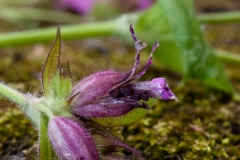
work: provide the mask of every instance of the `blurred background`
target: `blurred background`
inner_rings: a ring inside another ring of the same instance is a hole
[[[131,69],[134,62],[134,43],[128,29],[131,22],[138,38],[148,43],[148,48],[141,53],[141,69],[146,63],[152,46],[157,39],[161,43],[154,56],[153,63],[141,80],[150,80],[157,77],[165,77],[172,91],[179,97],[180,103],[174,102],[152,101],[151,110],[139,121],[130,125],[110,128],[113,133],[141,152],[144,158],[150,160],[164,159],[168,160],[193,159],[239,159],[240,151],[240,76],[239,72],[240,62],[240,1],[236,0],[200,0],[178,1],[170,0],[166,2],[160,0],[90,0],[86,2],[78,0],[23,0],[19,1],[11,0],[0,0],[0,80],[25,93],[41,96],[41,86],[40,80],[41,71],[55,36],[57,26],[60,24],[62,29],[62,52],[61,63],[66,64],[69,60],[72,76],[76,82],[94,72],[111,68],[122,71]],[[1,97],[0,102],[0,159],[33,159],[37,152],[37,133],[22,112],[14,104]]]

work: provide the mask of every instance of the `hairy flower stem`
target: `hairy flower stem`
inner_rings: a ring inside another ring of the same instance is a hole
[[[38,128],[39,126],[39,116],[40,112],[44,113],[45,114],[50,118],[54,117],[54,115],[52,111],[46,106],[42,105],[44,104],[39,103],[37,98],[29,96],[27,96],[12,88],[2,83],[0,83],[0,95],[1,95],[17,105],[19,108],[23,110],[26,114],[33,122]]]
[[[14,89],[13,89],[6,85],[2,83],[0,83],[0,95],[1,95],[17,105],[20,109],[22,109],[31,120],[32,121],[39,132],[39,140],[40,146],[39,157],[42,159],[47,159],[50,157],[56,157],[55,153],[51,151],[53,150],[49,141],[47,137],[48,137],[47,132],[47,127],[49,118],[53,118],[54,116],[53,112],[46,106],[39,101],[41,99],[38,99],[34,97],[27,96]],[[40,114],[40,112],[44,113],[45,114]]]
[[[0,83],[0,95],[8,99],[12,102],[16,104],[19,108],[25,112],[25,113],[31,120],[36,126],[38,129],[39,125],[39,119],[40,114],[39,110],[37,110],[33,107],[31,107],[31,104],[33,99],[29,97],[28,97],[16,90],[11,88],[8,86],[2,83]]]
[[[13,102],[14,103],[20,106],[21,109],[25,109],[26,105],[29,103],[27,97],[23,94],[16,90],[11,88],[8,86],[2,83],[0,83],[0,95],[1,95],[6,98]]]
[[[53,113],[48,107],[41,104],[36,104],[35,107],[40,111],[48,116],[48,118],[53,118],[55,115]]]
[[[55,116],[54,115],[51,110],[46,107],[45,106],[41,104],[36,102],[35,104],[32,103],[33,99],[32,97],[28,97],[16,90],[11,88],[8,86],[2,83],[0,83],[0,95],[8,99],[12,102],[18,105],[22,110],[26,110],[29,107],[35,107],[35,111],[36,110],[40,111],[44,113],[49,117],[51,118]]]

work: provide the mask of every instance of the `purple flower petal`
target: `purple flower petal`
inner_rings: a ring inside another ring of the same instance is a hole
[[[100,138],[100,144],[99,144],[101,148],[104,147],[110,146],[113,147],[120,147],[125,149],[130,152],[131,152],[140,160],[142,160],[142,158],[139,153],[139,152],[122,141],[111,133],[105,128],[99,124],[94,121],[90,119],[87,119],[82,117],[78,117],[80,121],[81,121],[85,124],[86,128],[87,128],[91,129],[91,133],[94,134],[100,135],[103,137],[98,137],[99,140]]]
[[[141,93],[141,92],[145,92],[147,96],[151,97],[149,98],[154,98],[166,100],[174,100],[178,101],[177,97],[172,93],[169,87],[164,78],[156,78],[151,81],[136,83],[132,84],[132,88]]]
[[[134,33],[132,26],[130,26],[130,30],[134,39],[136,41],[135,45],[136,53],[134,66],[132,70],[124,73],[119,73],[112,70],[98,72],[86,78],[81,81],[76,85],[75,85],[71,94],[73,96],[75,96],[73,100],[72,105],[74,107],[80,107],[96,99],[104,96],[109,92],[122,85],[137,78],[140,78],[145,72],[148,67],[151,63],[151,61],[153,53],[158,45],[158,43],[155,44],[150,55],[149,61],[148,62],[145,68],[136,78],[132,78],[136,71],[140,63],[140,51],[148,45],[145,44],[138,40],[137,39]]]
[[[149,109],[148,105],[144,103],[140,103],[133,99],[129,99],[132,97],[127,98],[117,99],[115,99],[111,97],[107,97],[96,101],[96,102],[92,104],[88,104],[81,107],[76,107],[72,108],[73,112],[78,115],[81,116],[88,118],[103,117],[114,117],[123,115],[127,113],[136,108],[140,108]],[[140,100],[140,96],[138,99]]]
[[[167,84],[164,78],[155,79],[150,82],[146,82],[136,83],[130,84],[130,82],[143,76],[148,68],[152,62],[153,53],[159,45],[158,41],[154,44],[147,63],[143,70],[136,75],[136,72],[140,63],[140,51],[148,45],[138,40],[131,25],[130,26],[130,31],[133,38],[135,42],[135,62],[133,68],[129,71],[124,73],[120,73],[110,70],[96,73],[84,79],[75,86],[74,86],[72,94],[73,103],[71,108],[74,113],[80,116],[90,118],[109,117],[113,117],[120,116],[127,113],[136,108],[140,108],[149,109],[146,103],[139,101],[146,101],[150,98],[156,98],[166,100],[177,100],[176,96],[172,93]]]
[[[73,96],[77,94],[79,94],[73,98],[72,106],[75,106],[80,107],[87,103],[108,93],[109,91],[113,89],[113,87],[124,81],[128,78],[130,73],[129,72],[125,73],[119,73],[112,70],[107,70],[109,71],[104,71],[98,72],[94,74],[87,77],[81,81],[76,85],[74,87],[71,95]]]
[[[54,149],[58,155],[62,160],[78,160],[76,159],[98,160],[99,158],[97,149],[94,142],[93,141],[89,132],[83,127],[78,124],[78,123],[71,119],[63,117],[55,117],[51,119],[50,120],[48,127],[48,134],[51,142]]]

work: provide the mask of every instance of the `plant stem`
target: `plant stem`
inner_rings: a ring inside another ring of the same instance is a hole
[[[103,36],[107,36],[111,35],[114,31],[115,25],[116,20],[112,20],[110,21],[100,22],[85,24],[79,24],[67,26],[63,26],[61,30],[62,30],[62,36],[63,40],[68,39],[85,38]],[[0,47],[12,46],[23,45],[27,45],[31,44],[52,41],[50,40],[54,39],[55,34],[54,34],[56,29],[54,26],[50,28],[38,29],[27,31],[18,32],[12,33],[1,34],[0,37]],[[203,14],[199,15],[199,21],[203,23],[220,23],[235,22],[240,21],[240,12],[235,11],[237,12],[219,13]]]
[[[40,120],[39,138],[39,148],[38,159],[42,160],[49,159],[51,156],[51,159],[56,159],[56,160],[58,159],[52,147],[48,137],[48,128],[47,130],[49,119],[46,115],[42,114]]]
[[[1,95],[6,98],[13,102],[14,103],[22,107],[23,110],[25,106],[29,103],[26,96],[18,91],[13,89],[6,85],[2,83],[0,83],[0,95]]]
[[[81,38],[98,37],[105,36],[109,36],[115,33],[116,29],[118,25],[118,19],[114,20],[102,22],[98,22],[86,24],[81,24],[65,26],[61,27],[62,35],[62,39],[65,40]],[[47,42],[52,41],[55,37],[56,27],[52,27],[50,28],[38,29],[27,31],[18,32],[12,33],[1,34],[0,37],[0,48],[3,47],[12,46],[27,45],[36,43]],[[220,50],[216,50],[215,52],[218,57],[223,61],[229,62],[240,63],[240,55]],[[213,16],[220,17],[225,14],[226,14],[226,16],[222,16],[222,19],[226,18],[227,16],[230,20],[231,19],[232,11],[231,13],[219,13],[213,14],[212,18],[211,16],[210,15],[209,22],[211,19],[214,21],[215,17]],[[206,22],[204,17],[208,15],[209,14],[203,14],[199,16],[201,22]],[[239,13],[239,21],[240,19],[240,12],[236,12]],[[220,21],[221,17],[219,19],[219,22],[223,22],[225,21]]]
[[[31,106],[31,105],[33,98],[25,96],[25,95],[14,89],[2,83],[0,83],[0,95],[1,95],[17,105],[20,109],[22,109],[32,122],[38,127],[39,125],[39,116],[40,112],[38,110]]]
[[[226,51],[216,49],[215,52],[216,56],[223,61],[227,62],[240,64],[240,56],[239,54]]]
[[[27,31],[18,32],[12,33],[1,34],[0,37],[0,47],[26,45],[37,43],[46,42],[52,41],[55,37],[56,27],[52,27],[50,28],[38,29]],[[115,20],[111,20],[113,21],[97,22],[98,23],[81,24],[66,26],[61,27],[62,35],[62,39],[65,40],[69,39],[86,38],[93,37],[108,36],[112,34],[113,34],[115,25]]]
[[[208,23],[212,24],[223,23],[229,23],[240,22],[240,11],[231,11],[233,12],[228,12],[212,13],[208,13],[200,14],[198,17],[199,21],[202,23]]]
[[[45,21],[61,23],[74,23],[79,22],[81,16],[59,11],[47,10],[47,9],[29,8],[31,7],[10,6],[5,5],[7,6],[2,5],[1,7],[0,5],[0,16],[3,18],[7,19],[11,19],[30,20]],[[60,18],[55,18],[57,17],[62,17]]]
[[[42,112],[44,114],[49,118],[53,118],[55,116],[51,110],[46,106],[42,105],[44,104],[39,103],[34,106],[35,108],[36,106],[36,110],[38,110]]]

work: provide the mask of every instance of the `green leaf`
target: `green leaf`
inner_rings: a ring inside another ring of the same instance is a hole
[[[70,77],[67,75],[63,75],[59,73],[59,70],[56,74],[51,80],[50,84],[51,88],[51,92],[52,96],[56,99],[65,99],[69,97],[72,87],[72,83]]]
[[[139,120],[140,119],[146,114],[147,110],[145,109],[137,108],[139,109],[135,109],[128,113],[124,115],[116,117],[99,118],[93,118],[93,120],[106,127],[111,127],[125,125],[130,124]]]
[[[160,46],[155,53],[155,57],[171,69],[175,70],[179,72],[183,73],[185,82],[188,78],[196,79],[206,84],[231,94],[233,94],[233,89],[230,83],[224,74],[223,69],[218,58],[214,55],[212,50],[207,44],[204,39],[201,31],[200,26],[194,13],[192,5],[190,2],[186,2],[186,0],[158,0],[156,4],[151,8],[147,11],[142,13],[139,17],[135,25],[136,29],[135,32],[138,36],[149,44],[159,38]]]
[[[189,77],[200,80],[204,83],[216,88],[220,89],[228,93],[233,94],[233,89],[230,83],[224,74],[223,69],[217,57],[213,54],[213,50],[208,46],[204,39],[202,32],[201,32],[199,23],[194,13],[193,9],[189,7],[185,1],[187,0],[167,0],[169,1],[162,0],[158,0],[158,5],[164,13],[167,18],[173,34],[174,36],[174,40],[177,45],[181,51],[186,63],[186,67],[184,75],[186,79]]]
[[[42,73],[42,80],[43,88],[45,95],[46,98],[52,97],[56,99],[64,99],[68,98],[72,88],[72,82],[69,67],[68,65],[67,71],[64,71],[64,69],[60,68],[60,62],[59,64],[60,59],[61,43],[61,38],[60,27],[58,27],[57,32],[56,39],[49,53],[44,67]]]
[[[52,94],[51,81],[57,74],[59,71],[60,73],[59,68],[60,53],[61,47],[61,39],[60,26],[59,28],[58,26],[57,31],[56,39],[49,53],[44,67],[42,73],[42,81],[43,89],[45,96],[45,97],[49,97]],[[58,77],[60,80],[60,76],[58,73]]]
[[[106,127],[111,127],[125,125],[133,123],[137,121],[143,117],[147,112],[148,110],[140,108],[137,108],[124,115],[116,117],[97,118],[93,118],[93,120]],[[149,106],[155,105],[157,100],[152,98],[147,102]]]
[[[169,68],[179,72],[183,73],[184,69],[183,62],[184,58],[182,56],[181,51],[177,46],[175,42],[173,41],[174,37],[167,18],[162,11],[163,10],[160,10],[158,5],[154,5],[149,9],[144,12],[138,17],[136,22],[133,26],[137,37],[145,42],[149,45],[154,44],[156,40],[159,40],[160,46],[154,53],[154,58],[160,60],[163,64]],[[151,48],[150,46],[149,49]]]

